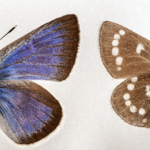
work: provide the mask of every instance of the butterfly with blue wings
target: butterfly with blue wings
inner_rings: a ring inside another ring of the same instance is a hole
[[[0,51],[0,118],[0,128],[14,141],[19,144],[28,144],[36,142],[45,137],[55,129],[59,125],[62,115],[62,109],[58,101],[48,92],[43,88],[37,84],[26,80],[48,80],[61,81],[67,78],[75,62],[77,51],[79,39],[79,30],[77,18],[75,15],[66,15],[43,25],[35,30],[31,32],[12,43],[7,46]]]
[[[123,79],[128,78],[115,89],[112,94],[111,98],[111,102],[112,106],[115,111],[123,120],[132,125],[143,127],[150,128],[150,41],[142,37],[128,29],[122,26],[112,22],[107,21],[102,24],[100,31],[100,51],[102,60],[107,70],[111,75],[113,77],[119,79]]]

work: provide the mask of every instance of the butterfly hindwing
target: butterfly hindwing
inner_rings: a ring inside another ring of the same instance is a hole
[[[128,29],[122,26],[112,22],[107,21],[102,24],[102,26],[100,32],[100,47],[101,57],[104,64],[110,74],[115,78],[127,78],[140,73],[143,73],[150,70],[150,41],[142,37]]]
[[[35,30],[31,32],[14,42],[10,44],[4,48],[0,51],[0,80],[32,80],[36,79],[52,80],[61,81],[67,78],[75,62],[77,51],[79,39],[79,30],[77,18],[75,15],[67,15],[62,17],[61,17],[43,25]]]
[[[113,107],[116,112],[122,119],[131,124],[137,126],[141,127],[145,127],[150,128],[150,72],[147,73],[132,77],[128,79],[119,85],[114,91],[111,98],[111,102]]]
[[[0,120],[0,126],[3,131],[13,140],[17,143],[22,144],[28,144],[33,143],[45,137],[55,129],[58,125],[61,119],[62,115],[62,110],[60,105],[56,99],[48,92],[40,86],[30,81],[15,81],[12,80],[8,81],[0,81],[0,113],[1,111]]]

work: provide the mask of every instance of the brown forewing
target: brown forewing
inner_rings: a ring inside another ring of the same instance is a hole
[[[150,70],[150,42],[146,39],[142,37],[128,29],[122,26],[111,22],[107,21],[102,24],[102,26],[100,30],[99,40],[100,44],[100,51],[102,60],[109,73],[115,78],[125,78],[142,73],[143,73]],[[112,43],[115,39],[114,37],[116,34],[120,36],[120,39],[117,40],[119,44],[117,46],[113,46]],[[116,64],[116,60],[118,56],[122,58],[122,63],[119,65]],[[115,47],[118,48],[118,54],[113,55],[111,50]],[[144,48],[144,50],[140,49],[139,53],[137,52],[137,48],[140,43]],[[124,32],[124,35],[119,34],[120,31]]]

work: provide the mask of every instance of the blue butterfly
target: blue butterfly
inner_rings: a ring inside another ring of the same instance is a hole
[[[58,101],[48,92],[43,88],[37,84],[26,80],[48,80],[61,81],[67,78],[75,62],[77,51],[79,39],[79,30],[77,18],[75,15],[66,15],[43,25],[5,47],[0,52],[0,113],[0,128],[14,141],[19,144],[29,144],[38,141],[46,136],[50,133],[57,127],[60,122],[62,115],[62,109]]]

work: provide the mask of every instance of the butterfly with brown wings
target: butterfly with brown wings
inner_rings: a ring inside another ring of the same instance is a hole
[[[111,97],[111,102],[112,106],[115,111],[122,119],[128,123],[136,126],[149,128],[150,126],[150,69],[150,41],[122,26],[112,22],[107,21],[102,24],[100,31],[100,51],[102,60],[107,70],[111,75],[113,77],[118,79],[122,79],[129,78],[126,80],[117,87],[114,90]]]

